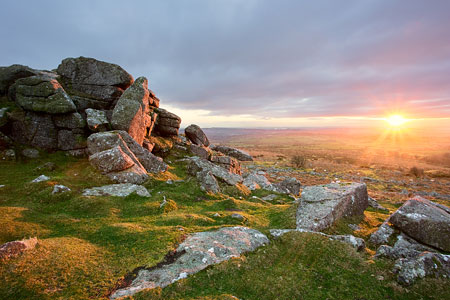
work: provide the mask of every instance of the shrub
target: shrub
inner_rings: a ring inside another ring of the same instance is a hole
[[[291,159],[291,163],[294,167],[299,168],[305,168],[307,160],[305,156],[301,155],[294,155]]]
[[[412,175],[418,178],[424,176],[424,169],[419,168],[415,166],[411,168],[409,172]]]

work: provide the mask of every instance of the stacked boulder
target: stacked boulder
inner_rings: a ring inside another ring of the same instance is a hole
[[[221,153],[212,151],[209,147],[210,143],[206,135],[198,125],[193,124],[185,128],[185,135],[191,141],[188,144],[189,149],[194,156],[191,160],[189,171],[191,175],[196,176],[200,183],[202,189],[206,191],[216,193],[221,191],[217,179],[229,185],[236,185],[242,183],[243,179],[241,175],[241,167],[239,161],[233,157],[227,156]]]
[[[110,131],[92,134],[88,139],[87,144],[88,144],[89,160],[94,166],[116,183],[128,183],[141,184],[148,179],[147,173],[157,173],[167,171],[167,166],[161,158],[155,156],[149,151],[141,146],[125,131]]]
[[[178,131],[180,127],[181,122],[181,118],[174,114],[164,109],[159,108],[158,110],[157,108],[157,114],[155,130],[161,136],[169,137],[178,135]]]
[[[408,200],[383,223],[376,232],[371,235],[370,241],[375,244],[381,245],[377,251],[376,257],[386,257],[396,260],[394,270],[398,275],[398,281],[403,284],[411,284],[418,278],[424,277],[430,275],[448,277],[450,276],[450,255],[441,254],[440,251],[446,252],[450,252],[450,208],[433,202],[418,196]],[[393,246],[387,245],[390,240],[395,240],[395,234],[397,241]]]

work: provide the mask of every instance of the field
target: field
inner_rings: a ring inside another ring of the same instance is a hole
[[[85,159],[68,158],[64,153],[41,154],[40,159],[28,160],[20,156],[16,162],[0,161],[0,198],[0,243],[36,236],[39,240],[38,246],[18,257],[0,263],[0,299],[105,299],[120,281],[138,267],[155,265],[189,233],[216,229],[223,226],[243,225],[257,229],[268,235],[269,228],[295,228],[295,204],[289,196],[279,195],[273,203],[262,202],[252,196],[264,196],[270,192],[257,191],[250,194],[237,188],[227,188],[221,194],[211,195],[201,191],[195,179],[187,175],[185,163],[177,160],[189,153],[175,149],[165,160],[172,165],[168,173],[153,178],[145,184],[152,196],[148,198],[132,195],[125,198],[111,197],[85,197],[80,194],[84,188],[103,185],[110,182],[94,170]],[[248,150],[257,160],[253,163],[245,163],[244,168],[266,169],[273,182],[285,176],[295,176],[305,185],[343,181],[363,181],[367,183],[369,194],[392,212],[413,194],[421,193],[427,198],[446,205],[450,205],[450,142],[447,133],[434,132],[433,138],[419,135],[401,140],[392,137],[340,129],[304,130],[249,130],[209,129],[205,131],[212,141]],[[270,245],[236,259],[211,267],[165,288],[140,292],[133,299],[236,299],[312,299],[444,299],[448,291],[448,280],[430,278],[419,280],[414,286],[404,287],[396,283],[391,260],[373,260],[374,246],[369,244],[365,253],[358,253],[347,245],[318,236],[304,233],[290,233],[279,239],[271,239]],[[363,217],[344,220],[328,230],[329,233],[350,233],[366,239],[389,214],[369,207]],[[70,193],[55,195],[51,193],[54,184],[62,184],[72,188]],[[54,162],[57,167],[52,171],[35,170],[46,162]],[[39,183],[29,182],[43,173],[51,177],[50,181]],[[170,208],[159,208],[164,196],[176,203]],[[246,218],[242,221],[230,217],[236,210]],[[302,157],[301,164],[293,167],[292,156]],[[362,228],[354,232],[347,224],[357,224]]]

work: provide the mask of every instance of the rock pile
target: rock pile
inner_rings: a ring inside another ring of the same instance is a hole
[[[7,95],[11,105],[15,104],[16,108],[9,111],[2,109],[0,116],[0,124],[1,132],[16,142],[47,150],[60,150],[69,151],[86,149],[87,145],[86,141],[90,134],[114,129],[126,131],[141,146],[148,137],[155,135],[171,136],[177,135],[181,120],[178,116],[159,108],[160,101],[149,88],[146,77],[135,79],[120,66],[90,58],[80,57],[64,59],[55,71],[47,71],[35,70],[25,66],[15,65],[0,69],[0,96]]]
[[[450,252],[450,208],[433,202],[418,196],[410,199],[389,217],[370,238],[371,242],[382,245],[377,249],[376,257],[385,257],[396,260],[394,272],[398,274],[397,280],[403,284],[412,284],[416,279],[431,275],[437,277],[450,277],[450,255],[441,254],[439,251]],[[397,242],[392,246],[387,245],[390,239],[394,239],[394,235],[397,235]]]
[[[419,196],[410,199],[406,202],[385,221],[376,232],[372,234],[371,241],[377,244],[387,243],[389,237],[393,234],[395,229],[400,231],[412,238],[423,244],[433,247],[442,251],[450,252],[450,208],[433,202]]]
[[[265,173],[261,174],[257,172],[246,174],[245,178],[242,177],[242,173],[240,161],[253,161],[252,157],[244,151],[226,146],[217,146],[211,145],[206,135],[198,125],[192,124],[185,129],[186,136],[190,141],[189,148],[194,157],[190,158],[190,162],[189,170],[190,174],[197,177],[202,189],[206,191],[216,193],[220,191],[219,182],[224,182],[229,185],[242,184],[250,190],[255,190],[260,188],[281,193],[298,195],[300,190],[301,184],[296,178],[287,178],[279,183],[273,184],[268,180]]]
[[[137,143],[126,131],[117,130],[119,131],[112,131],[96,133],[89,136],[87,143],[88,146],[89,162],[106,175],[112,180],[117,183],[130,183],[141,184],[148,179],[147,173],[156,173],[166,171],[168,167],[161,158],[157,157]]]
[[[46,150],[62,150],[74,155],[79,155],[87,152],[93,165],[117,183],[142,183],[148,178],[147,172],[155,173],[164,171],[168,168],[162,161],[151,153],[151,147],[141,147],[150,145],[152,136],[159,135],[166,137],[177,136],[181,121],[179,117],[159,107],[160,101],[148,87],[148,81],[144,76],[135,79],[120,66],[90,58],[65,58],[55,71],[47,71],[35,70],[25,66],[15,65],[0,69],[0,96],[8,95],[9,106],[14,109],[4,108],[0,112],[1,147],[5,149],[15,142]]]

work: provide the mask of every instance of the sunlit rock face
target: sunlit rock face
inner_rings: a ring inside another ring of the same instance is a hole
[[[259,231],[245,227],[226,227],[215,231],[205,232],[199,232],[190,236],[182,243],[178,247],[175,252],[171,257],[172,262],[164,263],[160,267],[140,270],[136,277],[129,286],[111,293],[110,299],[116,299],[121,297],[130,296],[144,289],[160,287],[164,287],[181,279],[185,278],[189,275],[196,273],[210,265],[219,263],[234,257],[238,257],[243,253],[254,250],[269,243],[269,239]]]
[[[151,118],[149,115],[150,110],[149,105],[149,99],[148,82],[145,77],[140,77],[123,93],[113,110],[111,122],[113,129],[123,130],[128,132],[141,146],[149,126],[151,125]]]
[[[362,215],[364,211],[368,206],[368,199],[367,188],[364,183],[333,183],[333,184],[310,186],[304,188],[301,195],[300,204],[297,211],[297,228],[315,231],[320,231],[329,227],[340,218],[349,216]]]

